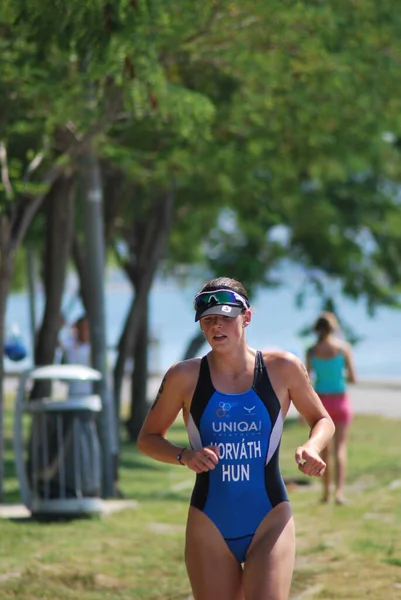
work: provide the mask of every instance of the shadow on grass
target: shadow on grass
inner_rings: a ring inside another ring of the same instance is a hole
[[[5,479],[16,479],[15,463],[13,459],[11,458],[6,458],[4,461],[4,471]]]
[[[291,486],[295,487],[302,486],[302,487],[309,486],[313,483],[310,479],[307,479],[299,477],[293,477],[289,476],[283,478],[286,486]]]
[[[3,517],[2,520],[24,525],[28,523],[35,523],[35,519],[31,516],[28,516],[24,517]]]
[[[39,515],[32,515],[17,517],[18,516],[10,517],[3,517],[3,520],[19,524],[37,524],[43,526],[51,526],[55,524],[60,525],[68,525],[75,522],[86,522],[100,520],[102,517],[98,515],[84,515],[80,514],[74,515],[65,515],[53,514],[43,515],[37,514]]]
[[[122,468],[139,470],[152,471],[163,471],[165,468],[162,463],[153,462],[149,462],[145,458],[144,460],[138,452],[138,456],[124,456],[124,453],[120,458],[119,465]]]
[[[4,486],[5,490],[4,495],[4,502],[12,504],[21,502],[20,488],[15,469],[15,465],[14,461],[11,457],[7,457],[4,461]]]

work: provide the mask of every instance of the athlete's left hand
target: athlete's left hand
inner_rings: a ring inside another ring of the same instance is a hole
[[[305,445],[298,447],[295,454],[295,460],[298,465],[298,469],[305,474],[311,476],[315,476],[320,477],[324,474],[326,467],[326,463],[322,459],[317,451],[312,447],[305,444]]]

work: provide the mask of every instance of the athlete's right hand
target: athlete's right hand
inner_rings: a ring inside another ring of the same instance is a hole
[[[189,468],[197,473],[206,472],[210,470],[213,470],[218,462],[219,448],[216,446],[207,446],[195,451],[187,448],[182,455],[182,462]]]

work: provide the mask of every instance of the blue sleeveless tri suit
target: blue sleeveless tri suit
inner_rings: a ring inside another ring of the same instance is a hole
[[[289,501],[279,467],[279,450],[283,427],[283,417],[280,404],[271,384],[261,352],[256,352],[253,387],[241,394],[222,394],[213,387],[207,357],[202,357],[198,381],[192,401],[187,427],[191,447],[195,450],[214,444],[219,447],[219,461],[214,470],[198,474],[191,499],[191,505],[204,512],[218,528],[230,549],[239,562],[245,562],[246,554],[258,526],[269,511],[283,501]]]

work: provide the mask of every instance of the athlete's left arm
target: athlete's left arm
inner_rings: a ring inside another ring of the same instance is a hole
[[[310,427],[310,433],[308,441],[304,444],[297,448],[295,457],[299,468],[304,474],[319,476],[323,475],[326,466],[320,455],[321,451],[325,448],[333,436],[335,429],[334,423],[324,407],[319,397],[314,390],[307,370],[304,364],[297,357],[292,355],[286,359],[286,364],[285,368],[287,378],[289,395],[295,407],[308,423]]]
[[[348,383],[356,383],[356,374],[353,357],[351,346],[348,344],[346,344],[344,354],[346,366]]]
[[[311,375],[312,371],[311,352],[311,348],[310,347],[307,351],[305,361],[305,363],[307,371],[308,374]]]

